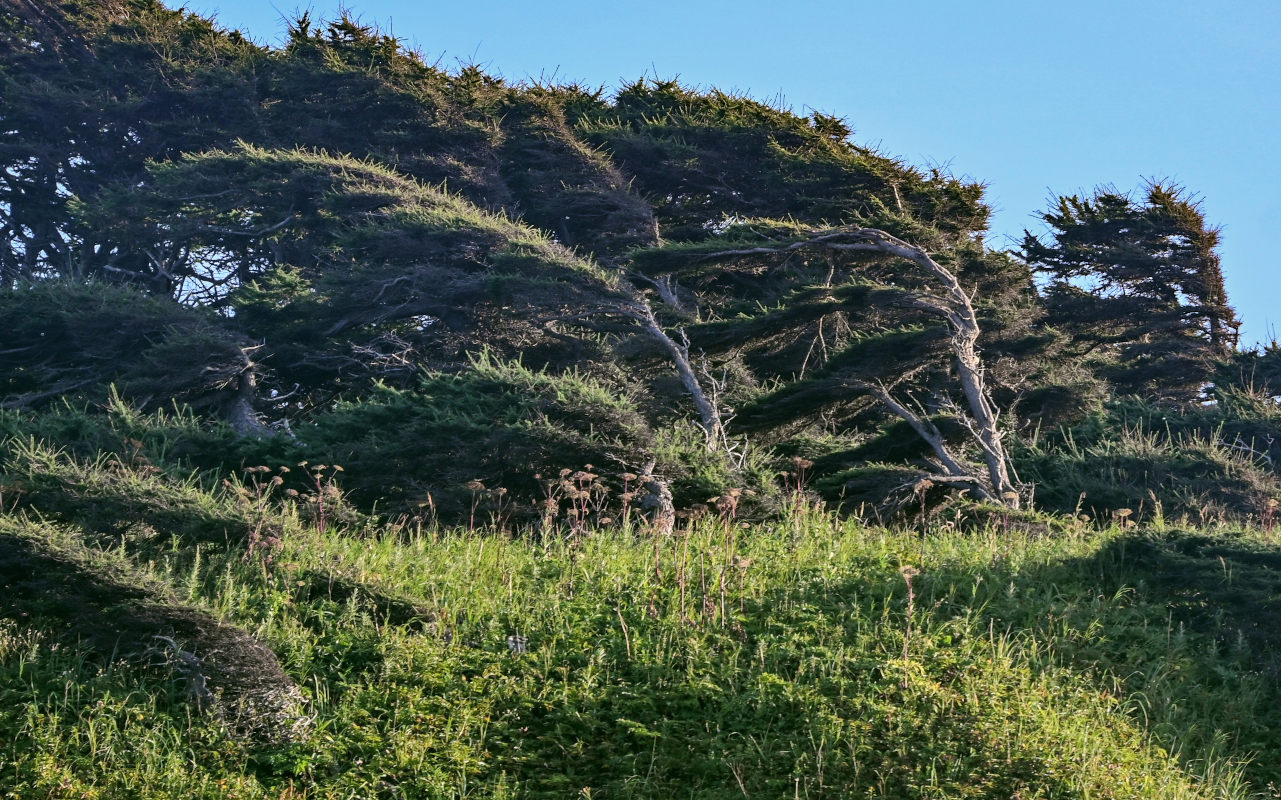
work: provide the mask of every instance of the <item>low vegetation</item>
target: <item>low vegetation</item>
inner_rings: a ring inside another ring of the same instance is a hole
[[[502,533],[491,518],[473,531],[416,522],[382,525],[337,502],[321,516],[316,496],[280,490],[292,472],[250,469],[240,481],[209,486],[107,456],[89,463],[62,452],[9,440],[5,465],[2,576],[10,594],[0,640],[0,782],[12,797],[850,797],[1257,797],[1281,782],[1272,754],[1281,742],[1277,609],[1281,562],[1270,533],[1069,522],[980,508],[940,515],[913,529],[872,526],[826,514],[797,493],[774,523],[746,524],[735,518],[735,495],[665,538],[649,537],[633,516],[597,527],[563,514],[538,535]],[[269,646],[273,659],[251,659],[237,637]],[[237,693],[296,702],[237,703]]]
[[[1242,348],[1218,253],[1219,235],[1191,194],[1166,182],[1056,199],[1015,251],[990,250],[983,184],[916,167],[854,142],[846,122],[650,77],[607,92],[575,84],[510,83],[473,67],[444,71],[348,13],[324,23],[301,13],[275,48],[155,0],[0,0],[0,796],[15,798],[451,798],[472,797],[1261,798],[1281,796],[1281,567],[1276,528],[1281,492],[1281,345]]]

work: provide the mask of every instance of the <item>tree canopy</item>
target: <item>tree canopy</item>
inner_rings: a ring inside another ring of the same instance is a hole
[[[510,83],[471,66],[450,72],[425,63],[392,37],[347,15],[327,22],[300,15],[281,48],[262,47],[202,17],[148,0],[0,0],[0,325],[0,404],[29,415],[115,396],[145,411],[183,405],[252,442],[262,460],[312,457],[349,466],[343,481],[368,507],[476,512],[477,485],[532,519],[560,487],[554,476],[583,472],[622,499],[648,478],[686,509],[736,487],[767,509],[798,486],[848,507],[903,508],[910,497],[945,503],[958,489],[998,502],[1035,500],[1035,482],[1016,468],[1042,469],[1035,432],[1109,423],[1122,396],[1178,407],[1227,395],[1234,373],[1267,374],[1273,356],[1241,353],[1217,255],[1218,234],[1184,191],[1154,182],[1141,203],[1109,188],[1091,198],[1063,197],[1044,216],[1049,236],[1028,235],[1018,253],[990,249],[982,184],[919,168],[853,142],[846,122],[665,80],[642,78],[612,93],[580,85]]]
[[[1188,400],[1195,398],[1213,370],[1213,363],[1237,347],[1239,322],[1228,301],[1217,251],[1219,231],[1207,224],[1199,207],[1178,188],[1152,182],[1142,204],[1113,190],[1100,190],[1093,198],[1063,197],[1042,217],[1052,230],[1052,243],[1044,243],[1030,232],[1025,235],[1022,255],[1047,282],[1044,291],[1048,320],[1068,333],[1081,353],[1096,352],[1101,370],[1122,392],[1155,394],[1164,398]]]

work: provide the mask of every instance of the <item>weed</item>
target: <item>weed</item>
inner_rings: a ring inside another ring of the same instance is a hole
[[[901,568],[900,572],[907,587],[907,601],[903,653],[904,675],[901,687],[906,690],[909,685],[909,674],[908,670],[910,650],[912,635],[912,623],[915,613],[915,602],[916,596],[913,584],[913,578],[921,574],[914,566],[907,565]]]
[[[282,545],[281,528],[275,524],[276,510],[273,494],[285,481],[279,473],[264,480],[264,476],[274,471],[268,465],[244,468],[243,473],[248,476],[248,483],[228,479],[223,481],[224,488],[230,491],[249,521],[247,547],[244,557],[248,559],[256,559],[262,567],[264,580],[267,576],[268,568]]]
[[[628,525],[599,528],[590,469],[555,478],[556,519],[567,535],[508,536],[478,521],[474,530],[417,525],[363,529],[360,537],[294,513],[306,503],[286,491],[299,474],[253,468],[198,507],[229,509],[260,537],[239,547],[174,539],[164,550],[104,549],[66,527],[59,546],[84,548],[83,564],[125,564],[160,589],[263,638],[307,697],[311,728],[296,741],[250,751],[192,705],[170,669],[105,660],[61,640],[47,608],[8,601],[14,622],[0,625],[0,691],[13,700],[0,715],[5,751],[0,780],[19,796],[98,792],[104,796],[340,798],[385,786],[387,794],[561,797],[588,789],[596,796],[955,796],[1246,797],[1275,780],[1281,727],[1270,656],[1281,636],[1262,626],[1275,612],[1274,556],[1263,541],[1143,529],[1066,527],[1053,538],[994,517],[919,530],[867,528],[808,506],[774,523],[744,526],[738,516],[744,492],[724,491],[703,515],[687,515],[673,537],[638,537]],[[48,497],[53,472],[77,493],[135,478],[132,466],[79,465],[53,453],[31,450],[22,475],[37,505]],[[152,474],[136,478],[155,504],[190,500]],[[1,535],[49,536],[10,514]],[[182,646],[209,666],[220,657]]]

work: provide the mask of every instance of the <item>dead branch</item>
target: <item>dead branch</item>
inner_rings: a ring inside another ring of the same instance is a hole
[[[575,314],[555,317],[544,321],[544,330],[563,339],[551,326],[557,322],[571,322],[587,320],[599,316],[621,316],[638,323],[648,336],[659,344],[671,358],[683,387],[691,396],[699,415],[709,451],[716,451],[726,443],[725,425],[717,403],[703,387],[689,351],[690,342],[682,329],[680,333],[681,339],[679,343],[666,332],[658,321],[649,302],[638,291],[628,300],[602,306]]]
[[[232,236],[238,236],[252,238],[264,237],[283,228],[295,219],[296,215],[292,212],[279,222],[262,228],[248,230],[212,225],[203,225],[199,227],[200,232],[211,233]]]
[[[702,254],[701,259],[747,255],[784,253],[804,249],[823,249],[841,251],[873,252],[896,256],[912,262],[928,273],[943,291],[941,295],[925,293],[914,295],[912,302],[916,307],[943,317],[952,331],[951,344],[968,412],[959,414],[982,453],[986,468],[986,480],[978,480],[988,498],[1017,508],[1020,499],[1010,476],[1009,459],[1004,449],[997,410],[985,385],[984,368],[976,345],[981,332],[970,294],[966,293],[953,273],[930,256],[923,248],[908,243],[884,231],[868,228],[845,228],[777,247],[755,247]],[[947,449],[935,426],[894,399],[885,388],[864,384],[865,388],[895,413],[909,423],[932,448],[951,476],[973,475]]]
[[[691,396],[699,415],[709,451],[714,451],[720,448],[725,438],[724,424],[718,407],[708,396],[701,384],[689,353],[689,342],[682,329],[681,334],[682,340],[679,344],[666,332],[658,322],[649,303],[642,297],[637,296],[630,303],[618,305],[617,311],[639,323],[649,336],[660,344],[672,358],[682,385]]]
[[[938,427],[922,413],[913,410],[897,400],[882,383],[858,383],[851,384],[868,392],[912,427],[915,432],[930,446],[943,472],[927,476],[939,483],[961,484],[974,491],[983,500],[999,500],[983,480],[977,477],[977,469],[952,453]]]
[[[93,382],[92,378],[81,380],[69,380],[58,383],[46,391],[26,393],[0,402],[0,409],[25,409],[49,399],[67,394]]]
[[[672,276],[664,276],[660,278],[654,278],[632,270],[624,270],[625,274],[632,279],[641,281],[650,285],[654,288],[665,305],[683,313],[689,313],[689,310],[680,299],[676,282]]]

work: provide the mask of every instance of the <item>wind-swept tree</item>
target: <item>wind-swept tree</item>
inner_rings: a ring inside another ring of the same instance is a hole
[[[200,16],[170,9],[155,0],[103,3],[78,0],[64,3],[0,0],[0,157],[0,284],[47,277],[127,281],[149,270],[144,255],[122,253],[77,227],[70,204],[91,197],[105,185],[139,181],[148,159],[168,159],[183,152],[225,145],[255,129],[255,71],[266,62],[267,53],[238,34],[228,34]]]
[[[760,418],[780,405],[790,406],[791,417],[853,406],[864,414],[875,408],[901,419],[929,450],[922,460],[929,468],[916,478],[966,488],[977,497],[1017,506],[1019,497],[1003,442],[1004,432],[978,347],[982,329],[973,299],[953,270],[923,248],[879,229],[849,225],[808,231],[789,230],[786,238],[737,241],[732,248],[717,240],[668,249],[669,268],[708,271],[708,263],[719,263],[723,272],[777,269],[791,259],[820,264],[828,271],[822,283],[794,292],[784,306],[696,327],[697,341],[733,341],[741,354],[753,348],[772,349],[771,340],[796,338],[798,330],[817,322],[816,341],[831,352],[805,354],[817,364],[809,376],[799,359],[791,359],[792,374],[772,376],[780,386],[749,401],[748,413]],[[821,326],[828,315],[846,320],[844,335],[825,342]],[[971,252],[939,257],[955,265],[981,258],[981,249],[971,244]],[[950,442],[934,420],[939,415],[966,433]],[[870,319],[906,321],[910,328],[877,329]],[[971,450],[984,466],[974,465],[963,452]],[[642,263],[654,263],[663,253],[648,253]],[[953,381],[961,399],[952,396]]]
[[[1021,254],[1046,281],[1043,291],[1050,324],[1068,333],[1080,354],[1094,357],[1103,375],[1121,392],[1186,402],[1194,400],[1214,371],[1214,364],[1237,347],[1239,322],[1227,298],[1218,253],[1219,231],[1206,223],[1202,208],[1177,187],[1154,182],[1148,186],[1143,203],[1107,188],[1088,198],[1060,196],[1055,208],[1041,217],[1051,228],[1048,241],[1026,231]]]
[[[281,48],[260,48],[198,16],[169,10],[156,0],[0,0],[12,13],[0,22],[0,229],[8,310],[19,314],[28,286],[79,286],[68,302],[120,290],[145,298],[145,352],[194,337],[205,344],[169,398],[126,366],[113,375],[102,352],[130,352],[135,342],[110,313],[101,318],[115,342],[75,339],[54,361],[37,358],[56,331],[51,318],[23,322],[27,344],[1,353],[14,374],[1,401],[32,409],[66,391],[94,402],[109,382],[139,405],[187,402],[259,435],[265,422],[292,423],[299,436],[336,453],[401,453],[416,488],[391,494],[441,496],[443,480],[515,481],[582,461],[669,481],[678,502],[699,502],[729,486],[765,485],[790,456],[815,458],[814,486],[831,498],[854,496],[849,471],[892,472],[897,486],[931,475],[1004,503],[1015,481],[998,449],[1017,408],[1049,385],[1038,359],[1051,335],[1033,328],[1039,309],[1026,264],[981,247],[987,216],[981,185],[909,166],[852,142],[845,122],[667,81],[641,80],[611,96],[578,85],[511,84],[472,66],[448,73],[348,14],[323,23],[301,15]],[[402,411],[419,420],[412,443],[385,429],[358,445],[324,433],[326,425],[351,436],[363,419],[387,424]],[[485,409],[501,426],[482,438],[473,409]]]

